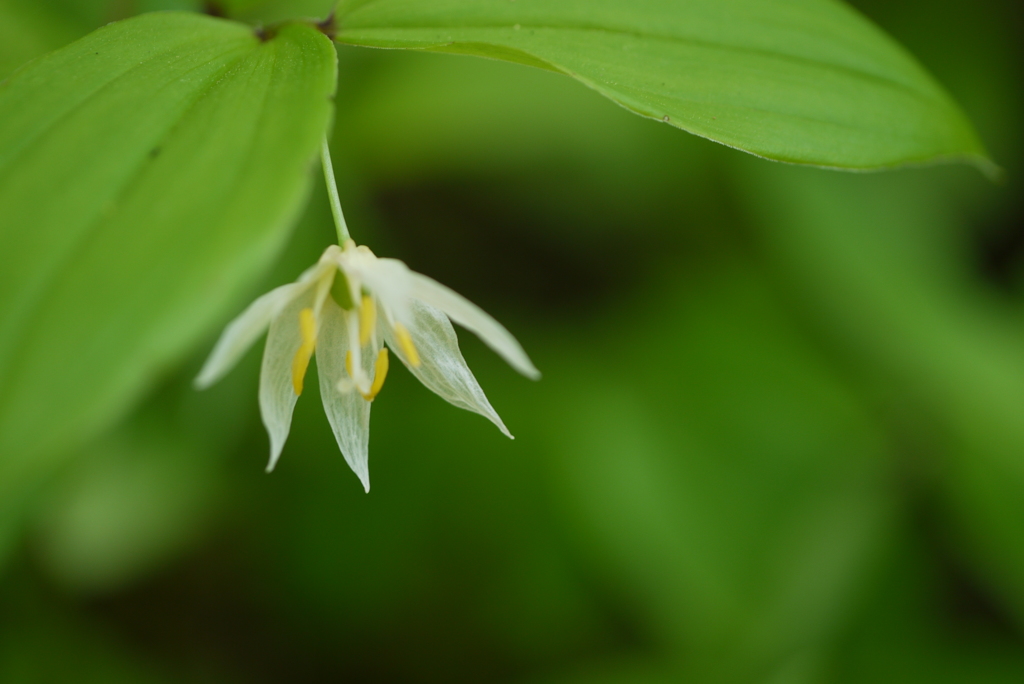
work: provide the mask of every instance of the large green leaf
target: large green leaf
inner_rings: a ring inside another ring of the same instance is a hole
[[[243,25],[194,14],[150,14],[107,27],[16,72],[0,92],[0,502],[8,504],[26,476],[43,471],[52,459],[118,416],[158,373],[220,318],[279,249],[308,192],[311,166],[331,116],[337,64],[333,46],[317,29],[301,24],[286,25],[268,38]]]
[[[339,13],[337,41],[354,45],[422,49],[503,59],[566,73],[640,115],[665,121],[703,137],[774,160],[851,169],[869,169],[959,157],[990,165],[970,124],[951,98],[902,48],[849,7],[831,0],[438,0],[428,3],[413,0],[349,0]]]

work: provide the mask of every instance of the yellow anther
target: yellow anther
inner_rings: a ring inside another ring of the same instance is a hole
[[[366,346],[370,340],[376,327],[377,314],[375,302],[374,298],[367,295],[363,295],[359,321],[360,343],[361,346]]]
[[[365,393],[356,384],[356,389],[360,392],[361,396],[368,402],[372,402],[383,387],[389,368],[389,358],[387,348],[382,348],[378,354],[375,364],[374,374],[374,378],[369,392]],[[352,353],[349,350],[346,354],[345,366],[349,376],[355,379],[353,373]]]
[[[387,348],[382,348],[379,353],[375,365],[375,375],[370,392],[362,395],[366,401],[372,402],[383,387],[389,368],[389,358]]]
[[[292,374],[293,388],[296,395],[301,395],[303,389],[304,377],[307,371],[310,360],[315,350],[316,338],[316,321],[311,307],[300,310],[299,317],[299,327],[302,340],[300,346],[293,359],[292,366]]]
[[[395,323],[394,328],[397,343],[406,357],[409,364],[418,368],[421,364],[420,356],[416,348],[406,327],[400,323]]]

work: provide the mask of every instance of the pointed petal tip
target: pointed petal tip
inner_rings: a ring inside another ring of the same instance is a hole
[[[198,391],[202,391],[207,389],[217,382],[223,375],[223,373],[218,373],[213,370],[207,362],[192,381],[193,388]]]
[[[510,439],[515,440],[514,436],[512,435],[498,415],[495,413],[492,415],[487,416],[504,435]]]
[[[529,379],[536,381],[541,379],[541,374],[520,346],[518,354],[514,355],[499,353],[513,369]]]
[[[281,453],[281,449],[276,449],[272,448],[269,462],[265,469],[265,473],[269,474],[273,472],[279,459]]]
[[[540,374],[520,344],[512,334],[490,315],[461,295],[425,275],[412,272],[412,286],[410,294],[414,299],[437,309],[451,320],[477,335],[480,339],[520,373],[534,380],[540,379]]]

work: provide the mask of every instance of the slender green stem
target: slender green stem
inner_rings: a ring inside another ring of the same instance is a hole
[[[339,241],[339,245],[343,246],[345,242],[351,239],[342,210],[338,193],[328,142],[325,135],[322,146],[322,162],[326,184]]]

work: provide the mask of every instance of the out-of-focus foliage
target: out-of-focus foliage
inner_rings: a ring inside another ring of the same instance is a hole
[[[769,164],[635,117],[558,75],[506,64],[446,56],[340,48],[339,110],[333,142],[343,202],[356,238],[450,285],[494,313],[519,337],[545,375],[540,385],[523,381],[467,334],[463,352],[517,440],[501,440],[480,417],[453,410],[397,368],[376,403],[371,453],[376,487],[365,496],[338,453],[310,382],[277,472],[263,474],[267,446],[256,408],[257,352],[217,388],[198,395],[188,385],[212,339],[165,379],[134,415],[84,449],[44,486],[21,494],[33,504],[28,521],[0,520],[16,540],[0,581],[0,682],[195,682],[434,681],[632,684],[679,682],[1007,684],[1024,680],[1024,306],[1022,41],[1014,4],[870,0],[857,5],[928,64],[976,122],[1008,179],[997,187],[966,167],[854,176]],[[293,279],[332,238],[329,210],[318,189],[285,257],[255,292]],[[107,19],[112,3],[67,2],[52,13],[80,34]]]

